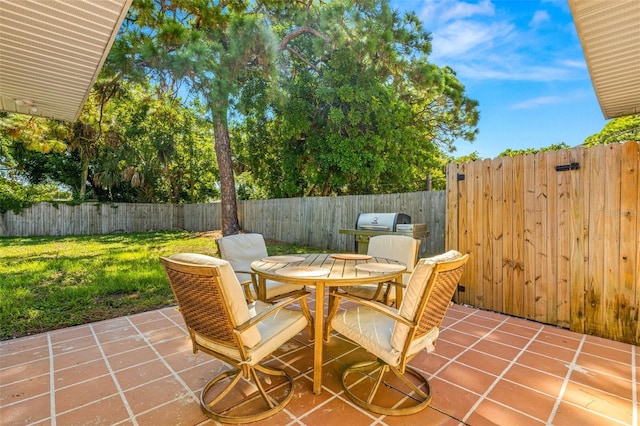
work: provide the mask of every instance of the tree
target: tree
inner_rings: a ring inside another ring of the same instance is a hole
[[[607,123],[601,132],[590,136],[586,138],[583,144],[587,146],[592,146],[596,145],[630,141],[640,141],[640,114],[626,116],[615,118]]]
[[[182,89],[201,99],[207,109],[214,131],[214,143],[219,171],[222,211],[222,230],[224,235],[236,233],[240,229],[237,214],[237,207],[228,124],[228,115],[233,109],[234,97],[246,74],[252,72],[268,73],[274,46],[269,32],[261,18],[261,2],[234,0],[225,1],[199,0],[185,1],[147,0],[134,3],[109,56],[109,67],[117,78],[133,78],[148,74],[164,90],[178,92]]]
[[[96,84],[97,90],[93,90],[90,97],[84,105],[79,118],[74,122],[56,120],[19,114],[10,114],[0,120],[2,131],[12,142],[18,166],[33,184],[38,184],[48,179],[69,186],[80,200],[85,200],[90,164],[96,155],[102,139],[103,124],[101,120],[106,96],[100,84]],[[79,169],[71,164],[79,160],[81,164]],[[69,172],[76,174],[72,178]]]
[[[308,2],[304,13],[283,13],[273,27],[282,41],[279,80],[266,81],[257,75],[244,85],[239,97],[244,115],[238,123],[234,147],[239,159],[254,176],[256,183],[273,197],[396,192],[425,189],[429,173],[439,174],[446,159],[442,150],[449,150],[457,138],[474,140],[478,118],[477,103],[464,95],[464,88],[449,67],[440,68],[429,63],[430,37],[414,14],[399,15],[390,8],[386,1],[337,1],[326,3]]]
[[[200,118],[194,109],[183,106],[178,100],[146,86],[123,83],[126,94],[114,100],[108,111],[112,124],[105,137],[110,141],[101,149],[94,168],[93,181],[96,187],[107,192],[103,197],[116,201],[161,202],[175,203],[208,201],[219,195],[215,185],[215,154],[210,142],[211,126]]]
[[[473,151],[472,153],[465,155],[452,158],[451,161],[459,164],[469,162],[480,160],[482,159],[477,151]]]
[[[101,82],[95,86],[77,122],[64,122],[16,114],[4,114],[0,119],[0,163],[7,170],[4,174],[18,184],[63,186],[71,188],[75,200],[83,200],[88,197],[103,201],[140,202],[194,202],[209,201],[219,196],[216,184],[215,154],[210,142],[212,127],[198,116],[196,106],[187,109],[176,99],[166,96],[147,84],[132,85],[125,82]],[[19,192],[27,196],[39,194],[35,188]],[[112,86],[107,95],[106,86]]]
[[[515,150],[509,148],[499,154],[499,157],[507,157],[505,156],[513,157],[521,155],[534,154],[540,152],[544,152],[555,151],[565,149],[570,149],[569,145],[563,142],[557,144],[552,144],[547,147],[539,148],[540,149],[535,148],[531,148]]]

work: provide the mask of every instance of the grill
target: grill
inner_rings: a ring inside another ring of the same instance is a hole
[[[420,239],[428,236],[427,224],[417,224],[411,223],[411,216],[401,213],[359,213],[356,220],[355,229],[340,229],[339,234],[355,235],[355,252],[364,254],[367,252],[369,240],[372,236],[381,235],[388,235],[392,234],[405,235]]]

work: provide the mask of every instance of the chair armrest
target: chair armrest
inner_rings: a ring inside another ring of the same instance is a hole
[[[243,323],[236,326],[235,331],[236,333],[240,333],[264,320],[267,317],[277,312],[287,306],[302,299],[304,299],[311,293],[307,291],[301,291],[288,298],[280,300],[280,301],[264,311],[261,312],[254,317]],[[307,307],[304,305],[303,309]]]
[[[254,286],[255,288],[253,281],[249,280],[250,281],[245,281],[240,283],[244,291],[246,300],[250,303],[255,301],[255,298],[254,298],[252,293],[251,292],[250,286]],[[256,293],[257,295],[257,290]]]
[[[366,306],[379,312],[385,315],[410,327],[414,327],[416,324],[409,320],[392,311],[390,307],[375,301],[364,299],[359,298],[348,294],[341,294],[335,294],[336,299],[346,299],[361,305]],[[333,318],[328,318],[327,321],[329,321]],[[335,301],[339,303],[339,300]]]

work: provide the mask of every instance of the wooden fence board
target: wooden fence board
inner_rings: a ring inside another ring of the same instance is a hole
[[[459,238],[458,243],[452,246],[453,249],[457,248],[461,253],[471,253],[469,242],[469,226],[470,222],[469,201],[469,192],[467,189],[469,176],[467,168],[470,167],[470,163],[465,163],[460,166],[459,170],[459,174],[466,177],[456,183],[459,191],[458,206],[459,204],[458,220]],[[459,303],[473,304],[475,291],[474,285],[464,286],[465,291],[459,291]],[[469,275],[475,277],[471,272]],[[470,266],[468,269],[473,270]],[[470,259],[468,263],[472,260]]]
[[[513,228],[514,224],[513,211],[514,200],[513,175],[513,160],[510,156],[503,159],[503,207],[502,216],[504,224],[503,233],[503,244],[501,264],[502,263],[504,288],[503,297],[503,305],[506,313],[515,315],[515,309],[513,303],[514,298],[513,279]]]
[[[477,219],[483,221],[483,230],[482,239],[483,254],[482,265],[482,283],[483,305],[485,309],[495,310],[493,295],[493,281],[492,277],[493,267],[493,241],[491,229],[492,219],[491,214],[492,204],[491,200],[492,186],[491,188],[492,180],[491,160],[486,159],[482,162],[483,171],[482,203],[480,207],[480,215]]]
[[[492,159],[491,166],[492,170],[491,177],[491,224],[492,249],[490,258],[492,262],[492,301],[493,309],[500,312],[504,310],[504,300],[503,296],[504,292],[503,269],[503,235],[505,224],[504,219],[502,214],[503,210],[504,197],[503,190],[504,185],[502,161],[500,158]]]
[[[536,153],[536,184],[535,201],[536,205],[535,220],[536,224],[535,229],[535,279],[534,283],[535,291],[535,315],[534,319],[541,322],[546,322],[547,318],[548,296],[548,290],[547,253],[547,237],[548,231],[547,202],[548,198],[547,177],[547,158],[545,153]]]
[[[514,221],[513,226],[513,236],[514,240],[513,245],[513,300],[514,314],[521,317],[524,315],[524,259],[523,249],[524,243],[524,217],[523,213],[524,209],[523,174],[523,156],[518,156],[514,158],[513,194],[514,200],[512,217]]]
[[[604,218],[604,236],[604,281],[605,287],[603,304],[605,309],[604,326],[605,333],[619,339],[622,335],[621,325],[618,320],[619,308],[619,298],[621,294],[619,262],[620,256],[620,219],[619,215],[621,203],[620,180],[616,182],[606,182],[604,192],[605,213]],[[616,145],[607,145],[605,153],[605,165],[607,175],[620,175],[620,151]]]
[[[588,178],[581,178],[581,173],[571,173],[570,203],[571,239],[570,274],[570,292],[571,296],[570,303],[570,329],[581,333],[585,333],[585,311],[587,280],[586,282],[588,263],[588,231],[589,201],[590,195]],[[581,147],[571,150],[571,162],[578,164],[583,170],[587,164],[588,150]]]
[[[454,163],[447,164],[446,173],[447,184],[446,193],[446,223],[447,233],[445,237],[446,239],[446,249],[448,250],[454,247],[458,247],[459,235],[459,224],[458,220],[459,206],[459,195],[457,175],[458,173],[458,166]]]
[[[638,177],[638,169],[640,165],[640,145],[632,143],[627,143],[622,146],[621,154],[620,181],[620,211],[615,213],[620,222],[620,249],[618,266],[619,287],[617,290],[614,313],[617,319],[621,337],[636,334],[638,320],[637,277],[640,266],[637,262],[636,255],[638,251],[638,243],[640,230],[638,226],[638,201],[640,197],[638,189],[640,185]]]
[[[484,224],[484,218],[482,217],[484,177],[483,171],[484,169],[482,160],[472,163],[473,169],[470,170],[470,175],[476,181],[472,182],[473,188],[470,199],[470,206],[471,216],[469,222],[470,247],[474,247],[476,254],[473,259],[469,261],[466,267],[474,270],[474,274],[478,280],[477,285],[472,287],[475,292],[472,299],[475,306],[485,308],[484,297],[483,278],[483,260],[486,249],[483,244],[483,237],[485,229]]]
[[[546,186],[547,190],[546,197],[546,238],[544,252],[546,259],[546,275],[542,284],[546,289],[546,316],[543,322],[557,324],[557,287],[558,283],[557,278],[558,246],[558,205],[557,183],[556,178],[559,172],[555,170],[557,163],[556,159],[557,151],[552,151],[540,154],[546,158]]]
[[[523,318],[535,319],[535,310],[536,302],[535,297],[536,267],[535,235],[536,237],[536,210],[537,206],[536,201],[535,158],[533,154],[525,155],[523,161],[524,174],[523,178],[524,216],[523,223],[524,227],[523,232],[523,255],[524,269],[523,273],[524,285],[524,306]]]
[[[580,171],[569,170],[571,171],[560,171],[556,173],[556,180],[557,186],[556,195],[557,199],[556,204],[557,214],[556,218],[557,236],[557,251],[556,280],[557,284],[556,303],[555,311],[557,315],[554,323],[562,327],[568,328],[570,325],[570,308],[571,290],[570,283],[571,231],[570,206],[570,192],[571,178],[572,174],[576,174]],[[556,153],[556,165],[565,165],[570,164],[571,156],[569,150],[561,150]]]
[[[603,335],[604,331],[602,325],[604,318],[603,292],[604,286],[604,242],[605,238],[604,229],[604,220],[605,204],[604,200],[605,180],[605,172],[603,162],[605,151],[604,145],[592,148],[589,157],[589,161],[585,166],[589,171],[589,192],[594,195],[589,198],[589,233],[588,238],[589,266],[588,270],[585,330],[587,334]]]

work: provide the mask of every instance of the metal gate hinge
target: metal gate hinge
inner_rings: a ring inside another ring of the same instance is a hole
[[[571,162],[573,163],[562,165],[557,165],[555,168],[556,171],[563,171],[576,170],[580,168],[579,163],[575,162]]]

